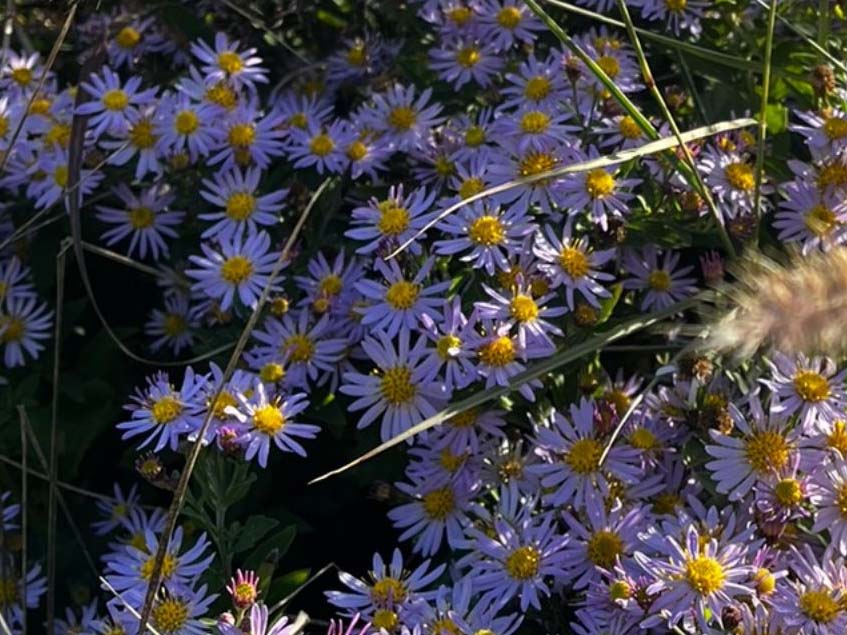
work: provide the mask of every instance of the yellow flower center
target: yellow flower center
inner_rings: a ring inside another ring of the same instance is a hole
[[[784,478],[777,482],[774,488],[774,496],[780,504],[786,507],[793,507],[799,504],[803,498],[800,484],[795,478]]]
[[[346,57],[349,64],[356,67],[360,67],[364,65],[366,61],[366,50],[364,42],[359,41],[353,44],[347,52]]]
[[[672,284],[671,276],[665,271],[661,269],[657,269],[649,274],[647,281],[648,285],[652,290],[660,292],[665,292],[669,290]]]
[[[335,142],[326,134],[323,133],[316,136],[311,139],[309,147],[312,154],[320,157],[324,157],[330,154],[335,149]]]
[[[586,176],[585,181],[585,187],[589,196],[594,199],[602,199],[609,195],[614,191],[616,183],[614,177],[602,169],[598,168],[590,171]]]
[[[440,176],[445,177],[455,174],[456,170],[455,163],[446,156],[438,156],[435,162],[435,170]]]
[[[787,465],[789,458],[790,448],[784,437],[775,431],[758,431],[745,440],[745,457],[755,472],[762,474],[769,473],[775,469],[780,469]]]
[[[14,81],[21,86],[28,86],[31,82],[33,78],[32,70],[26,67],[21,67],[11,70],[11,76]]]
[[[184,602],[175,598],[168,598],[158,603],[152,610],[151,614],[152,622],[160,633],[172,634],[182,630],[188,620],[189,614],[189,610],[188,605]]]
[[[131,225],[135,230],[148,228],[154,225],[155,219],[155,214],[151,209],[141,206],[127,211],[128,217]]]
[[[597,65],[604,71],[609,78],[614,79],[620,73],[620,65],[617,59],[612,56],[602,55],[596,61]]]
[[[220,271],[221,278],[225,281],[231,284],[236,285],[241,283],[247,279],[253,274],[254,268],[250,260],[244,256],[240,255],[229,257],[222,265]]]
[[[552,170],[557,165],[557,160],[552,154],[541,151],[530,151],[521,159],[518,169],[518,176],[523,177],[533,176]]]
[[[285,374],[285,370],[281,364],[271,362],[264,365],[260,371],[260,377],[264,382],[271,383],[275,383],[282,380]]]
[[[256,135],[255,127],[249,123],[236,123],[230,127],[228,134],[228,141],[229,145],[235,148],[248,148],[254,143]]]
[[[471,408],[458,414],[457,414],[450,418],[447,422],[451,426],[459,428],[469,428],[474,426],[478,416],[478,412],[476,408]]]
[[[511,6],[507,6],[500,10],[497,14],[496,18],[498,23],[505,28],[511,30],[515,29],[520,24],[522,16],[520,11],[517,7]]]
[[[44,136],[43,139],[45,145],[49,147],[57,144],[66,149],[70,138],[71,128],[68,124],[60,123],[54,123]]]
[[[193,110],[186,109],[178,112],[174,119],[174,127],[177,132],[182,135],[189,135],[195,132],[199,127],[200,123],[199,118]]]
[[[478,48],[472,47],[462,47],[456,54],[456,59],[457,63],[466,68],[471,68],[481,61],[481,54]]]
[[[817,184],[819,189],[824,191],[831,187],[842,187],[847,186],[847,165],[845,165],[838,160],[836,160],[820,168],[817,178]]]
[[[388,115],[388,123],[394,128],[402,131],[409,130],[416,122],[417,118],[417,114],[411,107],[405,106],[400,106],[393,109]]]
[[[130,26],[124,26],[118,33],[115,38],[115,42],[121,47],[125,49],[131,49],[138,45],[141,40],[141,35],[137,30]]]
[[[572,444],[571,448],[565,455],[565,463],[569,466],[571,470],[581,475],[585,475],[593,473],[597,471],[599,467],[599,463],[603,450],[603,446],[599,441],[589,438],[584,438],[576,441]]]
[[[502,244],[506,237],[506,229],[498,217],[490,215],[482,215],[472,221],[468,228],[468,236],[472,242],[478,245],[491,246]]]
[[[161,570],[162,580],[169,580],[176,570],[178,565],[178,560],[170,554],[166,553],[163,559]],[[141,577],[145,580],[149,581],[152,576],[156,560],[155,556],[152,556],[142,564],[140,571]]]
[[[237,406],[237,399],[228,391],[224,390],[217,397],[211,407],[214,417],[220,420],[228,419],[231,416],[226,412],[227,408]]]
[[[467,454],[455,454],[450,451],[449,448],[444,448],[439,455],[439,464],[447,471],[452,474],[456,472],[465,462],[467,458]]]
[[[519,124],[522,131],[528,134],[539,134],[544,132],[549,128],[550,122],[550,118],[546,113],[539,111],[529,111],[522,115]]]
[[[683,12],[686,8],[689,0],[664,0],[667,9],[672,12]]]
[[[388,236],[396,236],[407,230],[411,221],[411,216],[406,208],[397,205],[395,201],[387,200],[381,202],[378,206],[380,216],[376,226],[382,234]]]
[[[514,550],[505,560],[505,567],[508,574],[513,579],[522,581],[529,580],[537,576],[540,568],[541,556],[540,552],[532,546],[523,546]]]
[[[230,51],[226,51],[219,54],[217,58],[217,62],[220,69],[230,75],[237,73],[243,68],[243,62],[241,58],[237,53]]]
[[[833,424],[832,431],[827,438],[827,446],[841,452],[842,454],[847,455],[847,422],[843,420],[838,420]]]
[[[464,138],[465,144],[469,147],[480,147],[486,140],[485,130],[479,126],[471,126],[465,133]]]
[[[285,418],[279,407],[269,404],[255,410],[253,417],[253,425],[255,429],[269,436],[273,436],[285,426]]]
[[[121,89],[111,89],[102,95],[102,102],[106,109],[113,111],[122,111],[129,105],[129,98],[125,91]]]
[[[699,594],[703,596],[708,596],[722,589],[726,578],[722,565],[716,559],[706,556],[698,556],[687,561],[685,565],[685,577],[689,585]]]
[[[752,167],[742,162],[735,162],[727,165],[724,170],[724,174],[727,181],[734,189],[747,192],[752,191],[755,186],[755,178]]]
[[[607,530],[601,530],[593,534],[589,539],[587,543],[587,554],[590,561],[594,564],[605,569],[611,569],[615,564],[617,559],[623,552],[624,545],[622,540],[617,533]]]
[[[628,441],[635,448],[644,451],[654,449],[658,447],[658,439],[651,431],[643,427],[636,427],[630,435]],[[618,411],[619,416],[621,416],[627,411],[626,409]]]
[[[823,589],[806,591],[799,597],[799,607],[801,612],[811,619],[820,624],[827,624],[836,620],[841,612],[842,608],[838,601],[831,596],[833,592]]]
[[[452,9],[447,12],[447,17],[458,26],[462,26],[468,22],[473,17],[473,13],[471,9],[465,6],[460,6]]]
[[[483,344],[478,351],[478,355],[483,364],[493,367],[503,367],[513,362],[516,354],[514,344],[510,338],[506,336],[501,336]]]
[[[204,96],[206,100],[222,107],[227,110],[231,110],[236,106],[238,99],[237,94],[224,82],[218,82],[207,89]]]
[[[417,394],[417,387],[412,381],[412,374],[409,368],[404,366],[398,366],[386,370],[381,379],[380,389],[383,399],[391,405],[396,406],[406,404],[414,400]]]
[[[314,343],[306,334],[294,334],[285,340],[283,346],[284,350],[288,355],[288,359],[293,362],[298,363],[307,362],[311,360],[315,352],[316,348]]]
[[[449,334],[440,337],[437,342],[436,345],[437,354],[441,360],[448,360],[451,356],[450,350],[459,348],[461,344],[461,340],[454,335]]]
[[[388,632],[393,632],[399,626],[399,619],[396,613],[388,609],[376,609],[371,620],[371,624],[375,629],[384,630]]]
[[[793,379],[793,384],[797,393],[804,401],[811,402],[819,402],[827,399],[830,395],[830,389],[828,380],[823,376],[815,371],[807,370],[797,372]]]
[[[548,96],[552,87],[550,80],[544,76],[541,75],[530,78],[527,82],[524,89],[524,96],[533,101],[540,101]]]
[[[755,586],[757,591],[760,595],[768,595],[774,591],[776,586],[776,577],[767,569],[763,568],[759,568],[754,575]]]
[[[420,285],[404,280],[400,280],[392,284],[388,289],[385,296],[386,300],[393,309],[398,310],[407,310],[414,306],[420,292]]]
[[[49,99],[41,97],[34,100],[30,106],[29,110],[30,114],[37,115],[47,115],[52,104]],[[0,124],[0,136],[2,136],[2,124]]]
[[[320,280],[318,287],[319,292],[329,296],[334,296],[340,293],[343,287],[342,279],[337,275],[333,274],[329,274]]]
[[[164,396],[155,401],[152,405],[151,410],[152,417],[157,424],[161,425],[165,425],[170,423],[174,420],[181,414],[183,407],[182,403],[178,399],[173,396]]]
[[[841,485],[836,493],[835,500],[835,505],[843,518],[847,518],[847,485]]]
[[[228,198],[226,202],[225,211],[226,215],[231,219],[239,222],[247,220],[253,213],[256,207],[256,198],[251,194],[247,192],[234,192]]]
[[[347,147],[346,152],[346,156],[352,161],[359,161],[366,157],[368,153],[367,147],[361,140],[356,140]]]
[[[136,148],[143,149],[148,149],[154,146],[158,138],[154,133],[154,127],[152,121],[146,118],[142,118],[132,125],[129,132],[129,137],[130,141]]]
[[[462,631],[458,625],[452,620],[446,617],[442,617],[434,620],[429,628],[430,635],[462,635]],[[479,635],[479,632],[473,634],[475,635]]]
[[[673,493],[668,492],[657,495],[655,498],[652,507],[655,514],[674,514],[677,507],[682,502],[679,496]]]
[[[625,600],[632,597],[632,588],[626,581],[620,580],[616,580],[609,585],[609,598],[614,601],[619,600]]]
[[[558,257],[558,260],[561,267],[572,279],[579,279],[585,276],[589,272],[590,266],[589,260],[585,253],[576,248],[567,246],[562,249]]]
[[[512,299],[510,305],[510,313],[513,318],[520,322],[526,322],[534,320],[538,317],[539,309],[532,297],[523,294],[519,294]]]
[[[3,138],[8,132],[10,126],[8,117],[0,114],[0,138]]]
[[[838,140],[847,137],[847,119],[839,117],[830,117],[823,123],[823,129],[828,138],[832,140]]]
[[[834,212],[827,207],[821,204],[817,204],[809,210],[804,219],[804,223],[809,231],[819,237],[823,237],[828,235],[840,224]]]
[[[624,138],[629,139],[637,139],[641,137],[642,133],[641,129],[633,118],[627,115],[621,118],[618,124],[619,131]]]
[[[392,577],[386,577],[374,582],[371,592],[372,597],[375,603],[380,604],[385,604],[390,602],[399,604],[405,601],[407,593],[404,583],[397,579]]]
[[[464,180],[461,184],[458,191],[460,198],[466,199],[484,190],[485,185],[482,179],[478,177],[470,177]]]
[[[17,602],[19,595],[17,580],[13,577],[8,577],[0,579],[0,607],[7,607]]]
[[[451,514],[455,507],[455,503],[453,491],[450,487],[444,487],[429,492],[423,496],[423,504],[424,512],[430,520],[443,521]]]
[[[23,337],[26,331],[26,325],[22,319],[15,317],[8,317],[2,316],[0,319],[0,327],[5,327],[5,328],[0,336],[0,342],[5,343],[20,341]]]

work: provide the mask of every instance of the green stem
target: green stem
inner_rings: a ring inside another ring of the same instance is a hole
[[[763,67],[761,103],[758,128],[754,208],[755,212],[761,215],[760,203],[762,194],[761,189],[764,172],[765,146],[767,130],[767,109],[769,97],[772,60],[773,37],[775,25],[778,0],[771,0],[768,16],[764,63]]]

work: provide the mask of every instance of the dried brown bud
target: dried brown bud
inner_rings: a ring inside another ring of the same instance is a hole
[[[836,88],[836,78],[833,69],[824,63],[815,67],[812,72],[811,83],[816,95],[821,98],[825,97],[833,93]]]

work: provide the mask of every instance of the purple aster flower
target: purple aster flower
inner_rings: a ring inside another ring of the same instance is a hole
[[[543,233],[536,233],[532,253],[541,260],[538,268],[548,276],[552,289],[564,285],[567,304],[570,311],[575,309],[575,291],[579,293],[587,302],[596,308],[600,307],[599,298],[606,298],[612,294],[600,284],[614,279],[614,275],[597,270],[615,258],[616,252],[614,248],[598,251],[591,251],[587,237],[573,237],[573,221],[569,218],[565,225],[560,239],[552,226],[546,225]]]
[[[796,180],[782,186],[782,191],[788,197],[782,202],[773,222],[774,227],[780,230],[778,238],[787,243],[800,242],[801,252],[805,255],[819,249],[828,250],[847,241],[847,202],[831,191],[821,194],[817,186],[807,181]]]
[[[202,292],[209,297],[219,300],[224,311],[232,307],[236,292],[242,304],[253,309],[270,280],[269,275],[273,270],[278,257],[277,252],[270,252],[270,237],[266,232],[262,231],[243,239],[221,240],[217,250],[205,243],[200,244],[204,256],[191,255],[189,260],[200,268],[186,270],[187,274],[196,280],[192,288]],[[274,283],[273,290],[279,290],[278,284]]]
[[[389,143],[381,136],[373,134],[365,130],[360,130],[353,124],[346,122],[342,122],[345,129],[342,137],[348,140],[343,151],[349,163],[351,178],[355,180],[366,174],[373,181],[378,180],[378,173],[388,171],[386,163],[392,154],[392,150]]]
[[[563,575],[563,550],[568,543],[568,536],[559,534],[553,515],[548,513],[537,516],[525,515],[512,524],[498,518],[494,519],[492,537],[475,527],[467,528],[468,546],[473,551],[458,564],[469,564],[468,575],[473,582],[474,589],[481,593],[480,604],[502,608],[514,598],[519,597],[521,610],[525,612],[530,606],[541,609],[540,596],[551,595],[550,579],[561,579]],[[528,509],[532,506],[531,502],[526,504]]]
[[[553,54],[549,55],[545,61],[539,61],[532,53],[525,61],[521,63],[516,72],[506,74],[505,78],[509,85],[505,86],[502,90],[505,100],[502,107],[507,108],[526,106],[542,109],[547,108],[555,108],[564,93],[566,86],[560,60]]]
[[[753,211],[756,178],[754,166],[750,164],[746,157],[737,152],[724,152],[709,146],[700,156],[700,169],[706,174],[705,181],[714,195],[725,218],[733,218]],[[772,188],[764,182],[760,191],[766,195],[772,193]],[[767,205],[767,197],[763,197],[762,203]]]
[[[793,575],[778,586],[772,604],[772,612],[786,632],[808,635],[832,635],[843,632],[847,629],[847,612],[844,608],[846,596],[843,579],[844,559],[835,557],[828,549],[819,560],[808,545],[801,551],[794,549],[789,560],[790,568]]]
[[[377,373],[364,374],[356,372],[345,373],[340,391],[357,399],[348,407],[352,412],[368,408],[358,421],[357,428],[361,429],[369,425],[382,414],[381,439],[386,441],[436,413],[450,395],[444,386],[428,380],[425,370],[421,364],[425,338],[418,338],[414,347],[410,348],[410,335],[408,330],[400,330],[396,346],[385,332],[376,328],[373,333],[376,337],[366,337],[362,344],[362,348],[378,369]]]
[[[147,379],[147,387],[143,390],[137,389],[131,399],[132,403],[123,407],[132,414],[129,420],[117,424],[117,428],[125,431],[121,438],[126,439],[141,435],[147,436],[138,447],[140,449],[155,441],[154,451],[157,452],[166,447],[177,450],[180,437],[199,428],[202,423],[201,411],[203,405],[197,400],[206,381],[205,376],[196,375],[190,366],[185,371],[182,386],[178,389],[172,385],[167,374],[160,372]]]
[[[104,519],[90,524],[96,534],[102,536],[122,527],[126,527],[129,516],[133,510],[139,509],[140,497],[137,492],[137,485],[134,484],[125,496],[119,484],[115,483],[113,488],[114,500],[103,499],[97,500],[96,505]]]
[[[412,502],[394,508],[387,514],[395,527],[404,531],[398,538],[402,541],[414,538],[414,550],[425,556],[431,556],[437,553],[445,536],[450,547],[454,549],[460,548],[464,543],[464,531],[471,523],[468,513],[474,506],[472,499],[474,492],[463,480],[455,480],[442,483],[434,483],[428,479],[414,479],[411,484],[399,482],[395,484],[400,491],[412,498]]]
[[[168,210],[175,199],[175,195],[166,185],[154,186],[143,190],[136,196],[126,184],[122,183],[111,191],[123,204],[122,208],[97,205],[97,218],[112,227],[100,236],[110,247],[130,236],[127,255],[132,256],[137,248],[140,258],[147,258],[148,251],[153,260],[159,260],[160,256],[167,256],[169,251],[165,238],[177,238],[179,234],[175,228],[183,222],[185,212]]]
[[[516,44],[523,43],[531,44],[535,42],[538,31],[545,31],[545,27],[526,5],[516,0],[484,0],[480,10],[481,39],[492,44],[496,51],[504,51]]]
[[[472,361],[473,353],[466,344],[472,336],[473,326],[462,312],[461,298],[457,296],[450,300],[445,300],[442,312],[443,318],[437,321],[429,315],[421,315],[422,331],[435,346],[426,352],[423,365],[432,381],[443,377],[445,386],[448,391],[465,388],[477,379],[476,368]]]
[[[262,169],[267,168],[273,158],[284,154],[284,145],[281,140],[285,133],[279,127],[283,121],[282,116],[274,113],[264,116],[258,111],[256,102],[236,107],[222,125],[214,128],[217,142],[224,147],[208,160],[209,165],[221,164],[223,170],[237,165],[246,166],[252,163]]]
[[[828,531],[832,546],[838,550],[842,555],[847,555],[847,514],[844,510],[847,499],[847,463],[841,456],[833,458],[832,462],[820,468],[812,478],[812,491],[811,502],[816,506],[815,521],[812,531],[818,532]]]
[[[227,35],[222,32],[216,32],[214,42],[214,49],[202,40],[191,45],[191,52],[203,65],[201,69],[205,75],[207,82],[211,84],[216,82],[225,81],[231,82],[233,86],[255,89],[255,83],[267,83],[267,70],[260,66],[262,62],[261,58],[257,57],[255,48],[249,48],[239,52],[239,41],[229,41]]]
[[[428,277],[434,263],[434,256],[426,260],[413,278],[409,281],[395,258],[389,261],[375,260],[375,269],[383,276],[385,284],[366,279],[357,283],[356,288],[362,295],[374,302],[361,310],[363,325],[372,325],[374,329],[384,330],[388,337],[393,337],[399,332],[408,332],[417,329],[422,317],[426,315],[435,320],[442,318],[438,310],[444,299],[438,296],[450,288],[450,280],[426,286],[423,281]]]
[[[774,472],[770,478],[759,482],[754,485],[755,497],[754,503],[756,510],[767,524],[785,525],[792,521],[809,516],[810,496],[813,489],[809,475],[799,473],[800,455],[797,455],[788,466]]]
[[[472,160],[477,157],[486,157],[492,149],[492,125],[495,120],[495,112],[493,108],[487,106],[482,108],[472,115],[464,115],[450,120],[450,124],[459,140],[461,145],[453,152],[453,158],[457,163],[457,169],[462,162]],[[487,167],[485,162],[481,162],[481,169]]]
[[[527,369],[523,362],[529,359],[548,356],[550,351],[546,346],[540,346],[534,342],[528,342],[522,346],[517,336],[510,333],[511,329],[510,325],[487,321],[482,325],[483,334],[477,334],[469,344],[476,354],[477,368],[479,374],[486,379],[486,390],[495,386],[513,386],[512,378]],[[533,389],[541,385],[538,379],[518,385],[518,389],[521,395],[529,401],[534,401]]]
[[[599,462],[607,442],[598,435],[595,424],[595,405],[593,401],[583,398],[579,404],[570,405],[570,420],[555,410],[548,418],[545,427],[537,426],[535,436],[536,452],[545,462],[527,468],[541,477],[542,488],[550,488],[545,500],[550,505],[572,505],[578,511],[601,502],[610,494],[610,477],[622,483],[634,483],[643,476],[637,466],[638,454],[634,449],[620,446],[612,446],[602,467]]]
[[[295,276],[296,285],[304,292],[305,296],[300,302],[300,306],[311,306],[313,312],[322,314],[328,311],[334,315],[339,315],[343,306],[342,297],[351,295],[354,286],[363,276],[363,266],[355,256],[348,259],[344,249],[340,249],[331,265],[322,251],[308,261],[308,276]]]
[[[352,228],[345,232],[345,236],[368,243],[358,248],[356,253],[369,254],[379,249],[388,249],[401,245],[415,236],[426,223],[428,215],[436,196],[436,192],[427,192],[426,188],[418,188],[404,195],[403,185],[390,186],[387,198],[382,201],[373,196],[366,206],[355,207],[352,212]],[[409,250],[414,254],[422,253],[420,244],[412,243]]]
[[[493,301],[487,302],[476,302],[475,306],[480,318],[494,320],[516,328],[520,347],[526,347],[528,341],[536,344],[541,348],[546,348],[551,351],[556,349],[550,335],[563,336],[562,330],[547,320],[566,314],[567,310],[563,307],[550,307],[545,305],[557,296],[553,292],[539,297],[534,297],[531,289],[519,275],[517,282],[506,296],[483,284],[485,291]]]
[[[489,172],[495,185],[535,176],[561,167],[564,162],[575,161],[573,150],[568,143],[538,151],[531,149],[521,152],[515,143],[501,140],[502,151],[492,153]],[[493,196],[493,200],[523,214],[527,212],[532,205],[538,205],[545,214],[557,215],[561,200],[561,178],[551,177],[515,186]]]
[[[733,422],[733,433],[728,435],[716,429],[709,430],[712,440],[718,445],[706,445],[706,452],[716,459],[706,464],[717,484],[717,491],[728,495],[731,501],[740,500],[750,492],[754,484],[786,469],[796,459],[802,459],[802,469],[808,469],[818,462],[819,453],[808,449],[809,442],[802,439],[799,428],[790,429],[787,417],[777,412],[765,413],[757,396],[749,398],[750,422],[733,404],[728,404]]]
[[[194,589],[187,585],[168,585],[157,595],[152,606],[149,624],[163,635],[203,635],[207,633],[206,616],[209,612],[211,606],[218,597],[217,593],[209,595],[206,584]],[[139,632],[140,628],[140,620],[128,611],[124,614],[130,624],[126,632]],[[143,604],[143,594],[135,601],[136,614]]]
[[[796,115],[808,125],[791,125],[789,129],[802,135],[814,159],[826,158],[830,156],[843,154],[847,146],[847,113],[840,109],[832,108],[823,113],[795,111]]]
[[[160,116],[156,122],[155,132],[161,139],[161,144],[171,155],[187,151],[192,164],[200,157],[207,157],[214,150],[216,137],[213,130],[219,108],[212,104],[195,102],[186,94],[181,92],[163,97],[158,108]]]
[[[513,206],[505,210],[479,200],[461,208],[441,221],[437,226],[438,229],[456,237],[436,241],[433,246],[438,255],[451,255],[468,251],[460,257],[463,262],[471,262],[475,268],[481,268],[491,275],[498,269],[505,271],[510,267],[509,258],[513,257],[521,246],[524,238],[534,232],[536,226],[530,222],[524,211]]]
[[[141,180],[149,173],[153,173],[156,177],[160,177],[164,169],[160,160],[163,156],[165,149],[156,130],[156,124],[157,114],[154,106],[146,106],[141,108],[129,110],[126,114],[126,126],[110,133],[115,138],[110,140],[102,139],[100,145],[110,153],[106,164],[120,166],[129,163],[131,159],[137,157],[136,166],[134,174],[136,180]]]
[[[373,95],[373,104],[361,112],[361,124],[377,131],[384,132],[399,151],[407,151],[421,145],[433,127],[442,122],[438,116],[442,107],[437,104],[429,105],[432,89],[425,89],[419,96],[415,96],[416,90],[414,86],[404,87],[398,84],[390,88],[386,92]]]
[[[599,124],[595,126],[593,132],[601,138],[598,144],[602,148],[626,149],[640,146],[647,142],[645,134],[636,121],[630,115],[618,115],[611,118],[604,118]]]
[[[38,79],[43,72],[43,66],[40,62],[40,55],[36,52],[29,54],[19,54],[11,49],[4,60],[4,65],[0,70],[0,86],[11,99],[17,100],[29,97],[37,85]],[[46,82],[49,87],[53,74],[49,74]]]
[[[158,88],[139,90],[142,79],[135,75],[122,84],[120,77],[105,65],[99,75],[92,73],[89,80],[81,82],[81,86],[92,99],[78,106],[77,112],[82,115],[89,115],[88,125],[96,139],[107,131],[124,131],[128,125],[127,116],[131,110],[150,104],[154,99]]]
[[[652,556],[636,550],[634,558],[644,571],[656,581],[646,590],[651,594],[662,593],[650,606],[651,617],[641,623],[643,627],[656,627],[660,625],[675,626],[683,620],[686,625],[695,624],[703,630],[708,630],[710,621],[722,625],[722,609],[736,597],[753,595],[753,589],[745,584],[754,572],[754,568],[747,564],[749,545],[737,541],[721,547],[717,541],[699,534],[696,526],[692,524],[686,529],[684,542],[679,542],[672,536],[663,536],[660,553]]]
[[[167,42],[162,34],[157,31],[156,17],[152,16],[145,18],[134,18],[128,16],[122,16],[126,22],[114,35],[108,42],[107,48],[110,64],[117,69],[125,65],[132,69],[140,61],[141,57],[147,54],[162,51],[167,48]]]
[[[680,36],[681,31],[687,31],[694,36],[699,36],[702,30],[700,22],[705,10],[712,6],[709,2],[702,0],[639,0],[635,4],[640,5],[642,18],[649,21],[664,21],[667,27],[671,29],[676,36]]]
[[[303,393],[281,396],[269,396],[262,381],[257,381],[249,394],[238,393],[238,405],[226,407],[226,412],[234,417],[247,428],[236,442],[245,447],[245,460],[249,461],[256,457],[261,467],[266,468],[271,442],[284,452],[292,452],[305,457],[307,452],[296,439],[313,439],[320,430],[319,426],[298,423],[293,419],[308,407],[308,397]]]
[[[693,270],[693,266],[677,267],[680,257],[678,252],[666,251],[663,256],[654,245],[648,245],[640,251],[630,250],[625,252],[623,264],[625,270],[635,277],[622,281],[625,289],[646,290],[640,306],[643,311],[660,310],[667,308],[683,299],[696,293],[697,289],[694,285],[695,279],[684,277]]]
[[[43,209],[52,206],[67,196],[67,188],[69,175],[68,168],[68,155],[67,150],[56,145],[50,151],[42,153],[26,170],[26,174],[31,178],[27,191],[27,196],[34,200],[34,207]],[[83,169],[80,174],[78,185],[73,195],[78,197],[81,201],[95,190],[104,177],[102,172]]]
[[[543,151],[549,148],[570,143],[570,134],[581,129],[576,126],[570,126],[565,123],[570,117],[568,113],[556,112],[554,108],[547,109],[531,106],[519,107],[513,114],[500,116],[493,124],[492,131],[500,143],[505,142],[514,145],[520,153],[524,153],[528,151]]]
[[[323,174],[325,170],[330,173],[340,173],[345,169],[349,161],[345,151],[357,136],[342,120],[336,120],[328,124],[319,125],[311,124],[304,130],[295,128],[290,131],[287,150],[289,158],[294,162],[294,168],[314,167],[319,174]]]
[[[472,82],[483,88],[489,86],[503,65],[503,61],[498,55],[495,46],[487,42],[471,39],[458,38],[451,41],[444,42],[440,48],[430,49],[430,66],[438,75],[440,79],[450,83],[457,90],[467,83]]]
[[[27,355],[36,360],[44,349],[43,341],[51,337],[53,311],[48,309],[46,303],[42,303],[33,295],[5,299],[0,309],[0,346],[2,344],[4,363],[8,369],[25,365]]]
[[[215,223],[203,232],[202,238],[222,241],[241,240],[245,234],[255,234],[260,226],[272,226],[279,223],[282,203],[288,193],[288,189],[279,189],[263,195],[258,194],[261,171],[255,167],[242,171],[237,167],[225,172],[216,172],[213,180],[203,179],[204,189],[199,192],[202,197],[220,210],[211,213],[199,214],[200,219]]]
[[[565,176],[561,184],[561,204],[569,209],[571,214],[578,214],[584,211],[588,213],[589,219],[600,226],[605,232],[608,228],[609,218],[623,218],[629,210],[628,204],[635,196],[623,188],[632,188],[641,183],[641,179],[616,179],[615,174],[603,168],[595,168],[590,170]],[[581,153],[574,159],[580,162],[599,157],[600,153],[594,146],[590,146],[587,154]]]
[[[304,95],[292,90],[288,90],[282,93],[274,102],[274,112],[281,116],[286,127],[304,130],[313,124],[320,125],[330,120],[334,109],[332,103],[321,97],[314,95]]]
[[[572,580],[574,589],[583,589],[591,583],[612,575],[615,567],[622,559],[630,557],[638,544],[638,534],[649,518],[645,507],[635,506],[625,510],[619,503],[607,512],[603,501],[595,500],[586,506],[583,519],[579,519],[567,511],[563,511],[563,517],[568,527],[570,540],[564,550],[562,562],[567,577]]]
[[[844,385],[847,369],[838,373],[834,362],[828,357],[816,357],[808,358],[801,354],[794,359],[777,351],[773,356],[773,360],[765,360],[771,371],[771,380],[759,380],[771,389],[773,397],[772,411],[787,417],[797,413],[803,430],[808,433],[815,429],[825,431],[836,421],[842,418],[847,401]]]

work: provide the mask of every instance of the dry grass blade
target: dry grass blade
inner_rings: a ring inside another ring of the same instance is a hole
[[[126,610],[134,617],[140,620],[141,616],[134,607],[123,598],[123,597],[104,577],[100,576],[99,580],[104,588],[114,595],[114,597],[118,599]],[[154,635],[161,635],[152,625],[147,624],[147,630]]]
[[[65,40],[72,24],[78,7],[78,0],[74,0],[71,4],[68,13],[57,38],[52,47],[42,72],[39,77],[36,87],[30,96],[21,118],[18,122],[9,140],[7,152],[0,154],[0,174],[3,174],[9,156],[22,131],[32,109],[32,104],[41,92],[47,77],[52,68],[59,51]]]
[[[161,582],[162,566],[165,555],[187,492],[189,483],[213,415],[213,409],[208,409],[202,424],[197,433],[197,439],[191,448],[184,468],[180,476],[159,542],[141,614],[141,622],[138,633],[141,635],[150,616],[152,605]],[[251,313],[244,327],[222,375],[221,379],[210,399],[211,404],[217,402],[226,384],[232,375],[251,334],[268,299],[273,286],[288,258],[290,252],[314,206],[333,179],[328,177],[317,189],[300,215],[269,276],[268,281],[255,307]]]
[[[764,175],[765,145],[767,130],[767,109],[770,91],[770,84],[772,64],[773,37],[777,12],[778,0],[771,0],[771,4],[769,9],[762,77],[762,87],[757,139],[756,171],[755,175],[754,212],[761,215],[762,211],[760,207],[762,193],[761,188]]]
[[[570,362],[603,348],[606,344],[623,338],[697,305],[703,298],[704,294],[700,294],[663,310],[629,320],[606,332],[596,335],[581,343],[566,349],[561,350],[528,368],[512,378],[509,385],[482,390],[452,405],[367,452],[351,462],[311,480],[308,484],[314,484],[352,468],[421,433],[450,419],[460,413],[517,390],[522,385],[546,374]]]
[[[722,297],[730,304],[721,314],[712,319],[709,334],[704,343],[704,348],[733,353],[738,358],[747,359],[761,348],[770,347],[788,354],[803,353],[809,355],[820,353],[837,358],[847,353],[847,335],[844,330],[843,320],[847,297],[847,249],[841,247],[822,254],[796,255],[785,265],[758,253],[750,253],[729,268],[738,282],[724,288]]]
[[[521,186],[568,174],[582,172],[623,163],[637,158],[666,151],[677,147],[682,142],[687,143],[737,129],[757,124],[755,119],[744,117],[697,128],[680,134],[679,139],[675,136],[660,138],[638,147],[620,151],[616,153],[515,180],[489,188],[451,205],[425,224],[415,235],[404,242],[385,258],[391,259],[411,245],[416,239],[452,213],[473,202]]]
[[[29,498],[28,493],[28,452],[26,414],[24,406],[20,405],[18,407],[22,465],[21,476],[21,518],[20,541],[21,598],[27,598],[27,577],[28,545],[27,541],[28,527],[27,523]],[[24,605],[21,612],[21,633],[26,635],[27,629],[27,611]]]
[[[8,623],[7,623],[2,611],[0,611],[0,631],[2,631],[3,635],[13,635],[13,634],[9,627]]]

